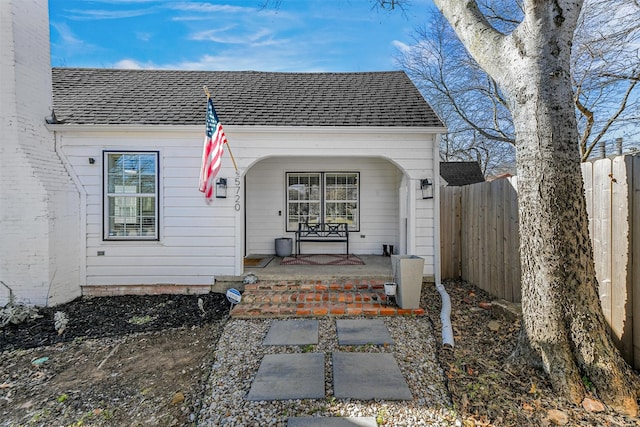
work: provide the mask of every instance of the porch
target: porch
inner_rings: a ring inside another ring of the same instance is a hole
[[[367,279],[376,279],[387,281],[392,280],[392,274],[390,257],[379,255],[356,255],[365,263],[362,265],[281,265],[282,257],[271,255],[250,255],[247,259],[273,257],[265,267],[248,266],[245,262],[243,276],[253,272],[260,280],[324,280],[336,278]]]

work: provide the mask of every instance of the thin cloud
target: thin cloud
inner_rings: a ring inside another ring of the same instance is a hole
[[[205,40],[214,41],[218,37],[217,34],[223,33],[234,30],[238,26],[234,24],[235,25],[229,25],[221,28],[215,29],[211,29],[198,32],[192,34],[187,36],[187,39],[192,40],[201,41]]]
[[[60,37],[62,42],[66,45],[78,45],[83,44],[82,40],[76,37],[70,28],[67,23],[62,23],[52,22],[51,25],[57,32]]]
[[[269,45],[278,44],[269,36],[272,36],[273,32],[267,29],[260,29],[257,31],[243,35],[236,35],[236,32],[231,31],[237,26],[229,26],[227,27],[215,30],[209,30],[196,33],[188,37],[189,39],[199,41],[210,41],[222,44],[255,45],[257,46],[270,44]]]
[[[147,15],[155,13],[156,9],[154,8],[145,8],[147,9],[127,10],[82,10],[74,9],[66,11],[68,19],[81,21],[86,20],[108,20],[130,18]]]
[[[158,69],[161,68],[156,66],[152,63],[148,63],[144,64],[132,59],[124,59],[119,61],[114,64],[114,68],[119,69]]]
[[[68,66],[69,59],[89,55],[96,57],[96,52],[101,51],[101,48],[78,37],[70,28],[66,23],[55,22],[51,22],[51,63],[55,66]],[[74,67],[81,64],[73,62]],[[96,66],[96,64],[91,64],[88,66]]]
[[[285,17],[289,16],[289,13],[267,8],[263,8],[246,6],[238,6],[219,4],[201,3],[203,2],[191,3],[184,2],[180,3],[174,3],[167,5],[168,9],[179,11],[197,13],[201,15],[193,15],[189,17],[175,17],[174,20],[179,20],[184,19],[193,20],[202,19],[200,20],[210,19],[212,14],[258,14],[264,16],[274,16]],[[291,0],[295,1],[299,0]]]
[[[254,42],[265,36],[254,30],[251,37],[251,29],[262,28],[269,28],[271,33],[290,27],[294,23],[300,24],[301,19],[293,14],[276,11],[264,8],[224,5],[204,3],[183,3],[171,4],[166,7],[175,13],[168,19],[174,22],[183,22],[190,27],[190,34],[186,35],[186,40],[212,41],[218,43],[227,43],[232,44],[243,43],[245,39]],[[243,28],[245,34],[238,37],[231,37],[227,35],[218,34],[231,28]],[[217,29],[211,30],[211,23],[225,23],[232,22],[233,26],[228,26],[223,29]],[[269,41],[260,43],[273,43]]]
[[[222,5],[205,3],[186,3],[176,3],[169,6],[170,9],[190,12],[207,13],[218,13],[222,12],[227,13],[242,13],[251,12],[253,13],[258,9],[250,7],[226,5]]]
[[[137,39],[142,41],[147,42],[152,38],[152,34],[148,32],[136,32],[136,37]]]
[[[171,64],[168,68],[172,69],[193,70],[210,70],[223,71],[234,70],[238,71],[247,70],[276,71],[323,71],[323,67],[315,61],[308,58],[301,58],[284,53],[278,54],[269,53],[263,55],[241,56],[231,55],[224,52],[218,55],[203,55],[196,61],[186,61],[175,64]]]
[[[175,17],[171,20],[189,22],[189,32],[184,38],[201,42],[211,42],[221,45],[230,45],[239,46],[244,45],[249,48],[253,48],[288,45],[290,43],[289,36],[281,38],[281,34],[288,33],[305,27],[304,20],[290,13],[275,13],[265,9],[220,5],[185,3],[171,7],[175,10],[186,11],[190,12],[189,16]],[[211,27],[211,22],[228,23],[234,23],[219,28]],[[192,12],[198,12],[199,16],[193,17]],[[206,28],[197,22],[207,23]]]
[[[176,62],[160,64],[151,62],[143,62],[132,59],[124,59],[113,64],[113,68],[124,69],[155,69],[199,71],[203,70],[216,71],[242,71],[249,70],[272,71],[320,72],[329,70],[318,59],[302,56],[280,50],[278,54],[271,51],[256,55],[245,55],[223,51],[216,55],[206,54],[195,60],[187,60]]]
[[[250,42],[250,46],[256,48],[262,48],[280,46],[291,46],[291,39],[282,39],[266,38],[268,39],[256,41],[251,43]]]
[[[71,55],[79,53],[84,53],[95,50],[97,47],[77,37],[71,29],[66,23],[55,22],[51,22],[51,26],[56,32],[60,38],[60,41],[55,43],[60,50],[63,50],[65,55]]]
[[[411,50],[411,46],[405,43],[398,40],[394,40],[390,43],[401,53],[406,53],[410,51]]]

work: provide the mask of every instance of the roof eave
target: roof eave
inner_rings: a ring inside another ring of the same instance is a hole
[[[224,128],[230,133],[294,133],[298,132],[317,133],[369,133],[374,132],[386,134],[401,133],[405,134],[416,133],[431,133],[442,134],[447,132],[447,128],[440,126],[271,126],[259,125],[255,126],[245,125],[225,125]],[[193,125],[119,124],[44,124],[48,130],[54,132],[156,132],[160,131],[171,133],[200,132],[204,129],[204,125]]]

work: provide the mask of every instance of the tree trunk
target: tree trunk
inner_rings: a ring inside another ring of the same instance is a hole
[[[581,6],[580,0],[525,0],[525,18],[512,34],[504,35],[495,31],[483,17],[473,0],[434,0],[478,63],[497,81],[508,96],[516,135],[522,277],[523,336],[528,339],[521,342],[520,354],[531,354],[530,362],[540,362],[549,376],[555,390],[576,403],[582,402],[585,392],[583,377],[594,385],[603,401],[618,411],[637,417],[636,384],[633,372],[620,356],[607,332],[599,298],[588,225],[580,162],[577,127],[570,76],[570,56],[572,36]]]
[[[577,141],[577,130],[571,97],[562,96],[564,85],[562,76],[551,76],[543,74],[539,91],[514,109],[514,124],[516,131],[522,277],[522,300],[525,332],[531,347],[539,357],[556,390],[578,404],[584,397],[583,377],[588,378],[596,387],[604,400],[619,411],[633,415],[637,414],[636,397],[632,382],[632,373],[613,345],[607,332],[598,294],[591,242],[588,235],[588,224]]]

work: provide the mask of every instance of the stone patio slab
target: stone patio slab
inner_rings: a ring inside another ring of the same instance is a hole
[[[293,320],[278,320],[272,321],[268,332],[263,342],[263,345],[281,346],[296,345],[303,345],[318,344],[318,334],[319,324],[318,320],[304,319],[297,319]]]
[[[412,400],[412,394],[392,354],[388,353],[367,353],[333,352],[333,367],[334,397],[339,398],[349,398],[363,400],[372,400],[376,399],[389,400]]]
[[[382,319],[337,319],[336,324],[339,345],[365,345],[369,344],[376,345],[393,344],[394,342],[387,328]]]
[[[277,354],[264,356],[246,399],[254,401],[259,400],[277,400],[300,399],[320,399],[325,397],[324,364],[324,353],[303,353],[301,354]]]
[[[287,427],[292,427],[379,427],[374,417],[297,417],[293,417],[288,419]]]

